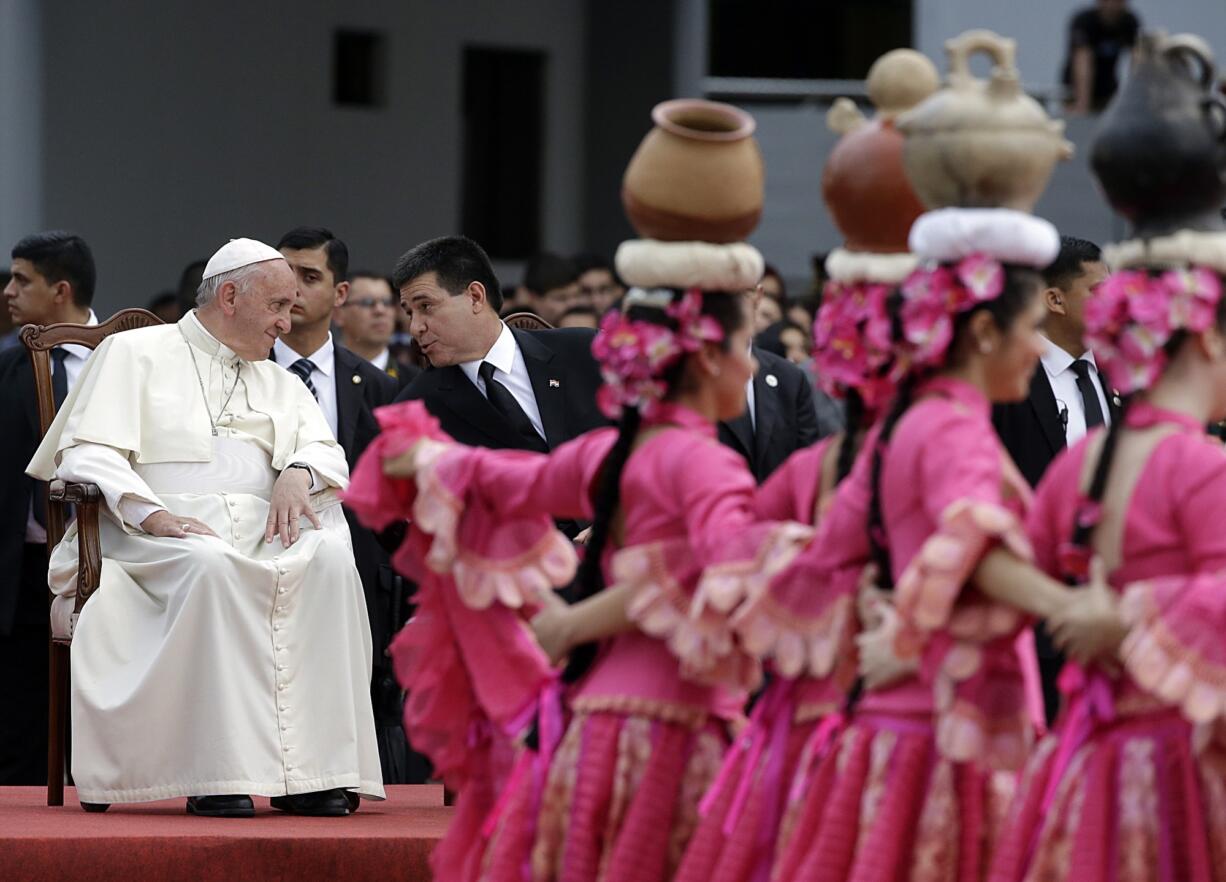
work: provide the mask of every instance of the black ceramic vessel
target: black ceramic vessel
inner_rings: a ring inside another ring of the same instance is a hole
[[[1136,238],[1150,238],[1169,234],[1181,229],[1212,231],[1226,229],[1219,211],[1226,202],[1226,105],[1215,90],[1215,71],[1208,45],[1190,34],[1170,37],[1158,32],[1143,34],[1133,55],[1130,75],[1101,118],[1092,147],[1090,161],[1095,174],[1112,207],[1132,223]]]

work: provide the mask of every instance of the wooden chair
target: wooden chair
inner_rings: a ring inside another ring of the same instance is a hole
[[[48,488],[46,523],[48,554],[61,540],[65,532],[67,506],[75,507],[78,526],[79,565],[77,590],[71,618],[65,623],[58,623],[53,615],[49,650],[50,664],[48,768],[48,806],[63,806],[69,693],[71,627],[86,602],[99,585],[102,557],[98,519],[101,493],[97,485],[54,480]],[[55,416],[50,353],[53,348],[66,344],[75,344],[94,349],[110,334],[163,323],[154,314],[142,309],[126,309],[97,326],[62,323],[43,326],[25,325],[19,337],[27,349],[32,362],[40,423],[40,437],[46,434]]]
[[[550,323],[531,312],[522,311],[508,315],[503,320],[510,328],[524,330],[547,330],[553,327]],[[431,366],[427,357],[421,351],[414,340],[410,345],[408,357],[411,363],[423,370],[427,369]]]

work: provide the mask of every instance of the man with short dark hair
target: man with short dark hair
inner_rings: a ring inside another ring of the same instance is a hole
[[[0,785],[46,784],[48,665],[48,564],[45,523],[45,485],[25,475],[25,470],[38,445],[40,430],[32,368],[26,348],[19,345],[0,352],[0,411],[6,415],[6,431],[0,434],[0,612]],[[27,236],[12,249],[12,274],[2,293],[14,325],[60,323],[97,324],[91,305],[95,284],[95,266],[90,248],[78,235],[54,231]],[[52,351],[52,381],[57,405],[73,387],[90,351],[80,346],[64,346]]]
[[[1115,400],[1098,372],[1093,353],[1085,348],[1084,308],[1094,289],[1109,275],[1098,246],[1086,240],[1063,235],[1060,251],[1055,261],[1043,271],[1044,287],[1041,296],[1048,310],[1042,329],[1047,341],[1046,349],[1032,376],[1027,400],[994,406],[993,423],[1011,457],[1031,486],[1037,485],[1050,463],[1065,447],[1074,443],[1095,427],[1109,425],[1114,415]],[[1060,701],[1056,682],[1064,660],[1042,627],[1036,630],[1036,642],[1048,721],[1054,721]]]
[[[329,230],[321,227],[298,227],[285,234],[276,246],[294,271],[299,296],[291,311],[291,329],[274,343],[272,359],[299,377],[319,403],[332,432],[342,448],[350,469],[379,431],[372,410],[391,402],[398,388],[396,380],[333,339],[330,326],[335,312],[344,309],[350,295],[347,246]],[[384,693],[380,683],[391,675],[384,650],[394,634],[399,612],[392,609],[391,573],[387,555],[372,532],[360,524],[346,506],[344,512],[352,534],[354,556],[364,590],[374,647],[374,681],[377,694]],[[379,745],[385,780],[395,783],[406,783],[394,775],[387,741],[381,737]],[[387,711],[376,698],[375,714],[381,730],[389,725]],[[399,709],[392,710],[392,726],[398,721]]]
[[[477,243],[458,235],[425,241],[401,256],[393,275],[403,309],[410,315],[410,331],[431,365],[398,396],[397,401],[421,399],[446,432],[460,442],[477,446],[547,451],[591,429],[608,424],[594,401],[602,379],[590,347],[595,333],[588,329],[512,330],[498,317],[502,302],[501,288],[485,253]]]
[[[579,297],[579,272],[575,263],[556,254],[542,253],[531,259],[526,266],[521,287],[531,311],[555,327],[561,317]]]
[[[1064,235],[1057,259],[1043,271],[1044,287],[1041,296],[1048,311],[1042,327],[1047,346],[1032,377],[1028,400],[994,407],[994,423],[1008,451],[1029,483],[1035,487],[1055,455],[1097,426],[1111,424],[1113,400],[1098,371],[1093,353],[1085,348],[1084,309],[1093,291],[1109,274],[1098,246],[1086,240]]]

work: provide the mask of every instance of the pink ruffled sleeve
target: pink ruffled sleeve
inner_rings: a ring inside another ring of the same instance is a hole
[[[864,453],[876,440],[875,429],[866,441],[850,475],[839,486],[833,503],[819,524],[815,538],[787,565],[767,575],[734,614],[731,621],[745,650],[764,659],[772,659],[777,670],[785,677],[809,676],[821,679],[835,674],[842,685],[849,685],[855,674],[855,599],[869,555],[867,516],[870,498],[871,458]]]
[[[1168,485],[1183,489],[1172,502],[1180,533],[1195,570],[1192,575],[1163,577],[1134,583],[1125,587],[1121,612],[1130,630],[1121,648],[1121,657],[1129,674],[1144,688],[1163,701],[1179,707],[1186,718],[1197,724],[1226,719],[1226,606],[1226,509],[1226,455],[1219,444],[1208,439],[1188,438],[1165,443],[1154,455],[1167,458]]]
[[[407,517],[412,526],[392,563],[418,584],[416,616],[399,632],[390,649],[399,681],[406,691],[405,728],[416,748],[428,756],[448,785],[460,790],[476,775],[488,775],[492,756],[509,745],[535,714],[546,712],[557,676],[523,621],[524,608],[536,594],[568,580],[575,569],[575,554],[544,514],[530,510],[530,493],[515,498],[520,508],[509,514],[482,495],[480,461],[484,454],[452,443],[419,401],[381,408],[375,412],[383,431],[358,461],[345,501],[363,522],[377,529]],[[417,446],[418,473],[413,481],[385,477],[383,459],[410,449]],[[562,491],[542,476],[550,457],[524,458],[525,480],[537,480],[556,496]],[[511,478],[490,481],[504,490]]]
[[[1023,660],[1014,647],[1028,620],[1019,610],[993,601],[978,591],[965,591],[986,552],[1001,545],[1025,561],[1034,557],[1021,514],[1029,502],[1028,489],[1018,486],[1013,501],[1006,498],[1005,454],[990,425],[944,402],[930,402],[914,464],[920,478],[918,490],[936,529],[921,545],[896,581],[895,604],[904,625],[896,643],[900,656],[920,656],[922,679],[933,687],[937,745],[942,754],[957,761],[974,760],[995,768],[1019,769],[1024,763],[1034,734],[1026,699],[1026,679],[1038,676],[1030,653]]]
[[[536,602],[543,593],[570,582],[578,561],[572,543],[555,528],[551,517],[590,517],[589,483],[614,440],[614,430],[599,430],[562,445],[550,454],[471,448],[446,440],[420,402],[405,402],[375,411],[383,431],[360,460],[345,500],[363,522],[377,529],[402,518],[433,538],[421,560],[415,545],[406,543],[393,560],[402,573],[415,574],[422,565],[436,573],[451,573],[463,600],[477,610],[496,602],[515,609]],[[384,478],[381,466],[384,457],[406,450],[423,437],[427,441],[416,448],[416,477],[411,481]]]
[[[923,438],[911,464],[918,475],[918,495],[934,528],[896,580],[896,606],[905,623],[924,634],[948,627],[966,586],[986,552],[1000,543],[1026,561],[1034,558],[1021,513],[1030,500],[1026,490],[1011,506],[1005,497],[1004,452],[989,424],[947,402],[927,401],[922,426],[908,427]],[[1020,616],[993,603],[974,619],[1008,628],[1019,627]],[[977,593],[965,599],[972,610],[979,608],[987,599]]]
[[[796,522],[760,522],[754,510],[756,484],[741,458],[712,439],[677,430],[657,439],[640,453],[657,459],[653,466],[665,498],[672,499],[685,526],[685,536],[627,547],[613,555],[613,580],[633,588],[628,614],[643,631],[665,640],[681,661],[683,673],[691,679],[749,688],[761,678],[759,660],[738,645],[729,616],[746,598],[762,592],[770,577],[786,566],[811,538],[812,529]]]
[[[1195,723],[1205,723],[1226,718],[1226,642],[1221,638],[1226,629],[1226,570],[1189,577],[1168,577],[1133,583],[1125,589],[1121,612],[1130,630],[1121,648],[1121,657],[1128,672],[1142,687],[1163,701],[1179,707],[1187,719]]]
[[[834,437],[822,440],[811,446],[795,452],[758,488],[755,500],[756,515],[763,520],[791,520],[812,525],[821,483],[822,463]]]

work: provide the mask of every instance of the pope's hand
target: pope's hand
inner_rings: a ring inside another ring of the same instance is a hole
[[[208,525],[196,518],[175,514],[163,509],[150,514],[141,524],[141,529],[147,534],[159,537],[180,538],[186,538],[188,534],[194,534],[214,536],[218,535]]]
[[[322,525],[310,502],[309,488],[312,480],[310,470],[294,467],[283,470],[273,488],[265,534],[266,544],[278,535],[284,548],[292,546],[299,538],[299,518],[305,516],[318,529],[322,529]]]

